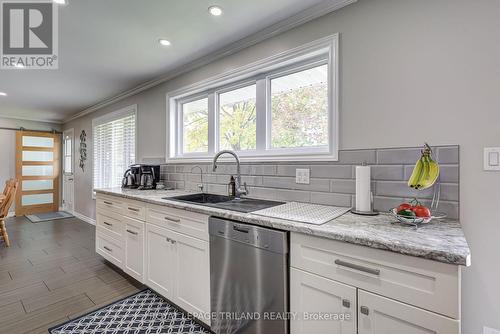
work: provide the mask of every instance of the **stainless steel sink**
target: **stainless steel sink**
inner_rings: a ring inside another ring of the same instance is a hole
[[[284,204],[283,202],[271,201],[248,198],[237,199],[222,195],[198,193],[194,194],[171,197],[165,197],[164,199],[182,202],[202,205],[217,208],[247,213],[275,206]]]

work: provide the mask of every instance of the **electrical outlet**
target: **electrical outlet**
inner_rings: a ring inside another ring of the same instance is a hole
[[[296,183],[299,184],[310,184],[310,169],[296,169]]]
[[[483,329],[483,334],[500,334],[500,330],[498,330],[484,326]]]

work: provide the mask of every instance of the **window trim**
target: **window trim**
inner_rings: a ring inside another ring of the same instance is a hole
[[[168,131],[166,150],[166,163],[207,162],[211,160],[217,149],[212,142],[217,138],[216,130],[219,126],[216,118],[219,106],[218,102],[220,92],[243,87],[252,83],[252,81],[256,83],[256,90],[257,108],[266,107],[266,116],[264,120],[259,117],[260,112],[257,113],[257,138],[261,137],[262,122],[268,123],[270,115],[269,99],[265,99],[266,105],[259,106],[260,96],[264,83],[267,95],[270,90],[270,78],[282,76],[320,65],[321,61],[329,65],[328,80],[329,149],[318,147],[308,147],[280,149],[271,149],[270,144],[270,138],[266,133],[265,137],[269,142],[262,144],[257,139],[256,150],[242,151],[238,152],[243,161],[259,162],[270,161],[338,161],[339,137],[339,63],[338,48],[339,34],[334,34],[256,62],[207,79],[171,92],[166,94],[166,127]],[[179,121],[177,114],[178,102],[190,97],[208,95],[209,101],[209,148],[208,153],[201,154],[179,155],[178,138]],[[270,131],[270,126],[265,126],[264,131]]]
[[[71,176],[75,174],[75,141],[74,128],[70,128],[63,131],[63,145],[62,145],[64,150],[62,155],[63,157],[63,164],[62,168],[63,172],[62,174],[66,176]],[[66,138],[66,133],[71,133],[72,138],[70,139],[72,140],[71,145],[71,168],[72,172],[70,173],[66,173],[66,168],[65,161],[67,156],[66,153],[66,141],[65,136]]]
[[[92,157],[90,166],[92,173],[91,175],[92,179],[92,198],[95,200],[96,196],[94,180],[94,148],[94,128],[99,125],[113,121],[133,114],[135,117],[135,131],[134,146],[136,161],[138,157],[138,150],[137,152],[138,144],[138,122],[137,103],[106,114],[93,119],[92,120],[92,127],[91,131],[92,135],[91,139],[92,145],[91,143],[92,150],[91,155]]]

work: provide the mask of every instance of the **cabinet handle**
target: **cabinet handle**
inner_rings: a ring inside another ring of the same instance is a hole
[[[172,222],[176,222],[176,223],[180,222],[180,219],[174,218],[169,217],[165,216],[164,219]]]
[[[380,274],[380,270],[376,269],[374,269],[348,262],[340,260],[339,261],[338,259],[334,261],[335,264],[345,267],[364,272],[374,275],[379,276]]]
[[[141,210],[134,208],[128,207],[128,210],[136,212],[139,212]]]
[[[176,241],[172,239],[169,241],[173,244],[177,243],[176,242]]]
[[[126,229],[127,232],[134,235],[138,235],[138,232],[132,231],[128,229]]]
[[[365,315],[368,316],[369,314],[369,308],[365,306],[361,306],[360,308],[360,312]]]
[[[103,248],[108,251],[111,252],[112,252],[112,249],[111,249],[106,246],[103,247]]]
[[[106,222],[102,222],[106,225],[109,226],[113,226],[113,224]]]
[[[350,301],[346,299],[343,299],[342,302],[343,307],[348,308],[350,308]]]
[[[166,237],[166,241],[170,243],[171,243],[172,240],[170,238]]]
[[[108,201],[104,201],[103,203],[109,205],[113,205],[113,203]]]

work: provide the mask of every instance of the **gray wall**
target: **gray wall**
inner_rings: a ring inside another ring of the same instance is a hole
[[[491,209],[499,205],[500,173],[485,173],[482,168],[482,148],[488,146],[500,146],[500,111],[500,73],[499,69],[500,49],[500,1],[492,0],[361,0],[352,5],[299,27],[138,95],[119,102],[96,113],[66,124],[66,128],[74,127],[77,133],[84,127],[90,135],[91,119],[99,115],[134,103],[138,104],[139,157],[165,157],[165,96],[166,92],[333,33],[340,33],[341,104],[340,115],[340,148],[345,150],[387,147],[415,147],[427,141],[434,145],[460,144],[460,218],[472,250],[472,267],[463,270],[463,333],[481,333],[483,324],[500,329],[500,285],[500,268],[498,264],[500,225]],[[90,198],[91,176],[90,169],[85,173],[77,172],[76,185],[76,210],[88,216],[94,216],[94,205]]]

